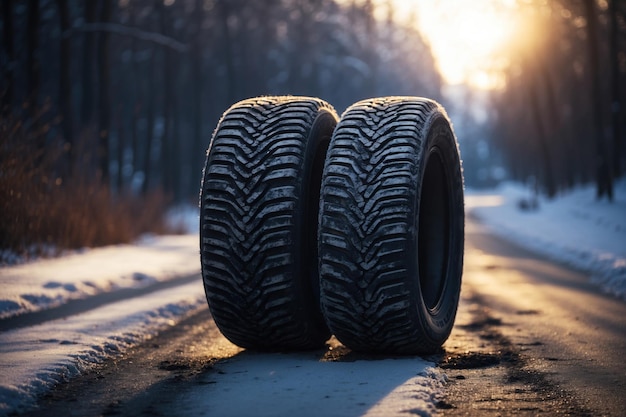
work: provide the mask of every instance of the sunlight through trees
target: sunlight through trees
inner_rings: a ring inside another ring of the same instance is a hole
[[[205,152],[212,131],[223,111],[239,99],[268,94],[316,95],[330,101],[340,111],[358,99],[377,95],[410,94],[440,98],[441,81],[430,51],[416,28],[396,24],[391,9],[386,19],[374,20],[371,1],[364,4],[319,0],[137,0],[133,1],[7,0],[2,2],[3,45],[0,57],[2,64],[2,112],[13,115],[36,139],[35,147],[61,146],[64,151],[55,175],[93,177],[116,192],[127,190],[145,193],[158,187],[177,200],[197,196]],[[38,123],[47,127],[44,133],[35,132]]]

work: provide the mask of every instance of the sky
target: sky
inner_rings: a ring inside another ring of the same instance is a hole
[[[520,27],[517,17],[515,0],[377,0],[383,9],[386,2],[391,2],[395,8],[398,19],[405,19],[408,24],[415,24],[430,44],[434,55],[445,82],[452,85],[463,84],[479,89],[491,89],[501,87],[503,82],[499,69],[506,64],[502,51],[513,39]]]

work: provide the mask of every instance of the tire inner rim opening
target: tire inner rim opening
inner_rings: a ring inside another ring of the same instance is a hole
[[[447,273],[447,264],[449,249],[450,218],[449,213],[449,187],[444,166],[443,156],[439,148],[433,147],[429,153],[423,178],[418,217],[418,261],[419,281],[422,297],[427,308],[432,311],[438,307],[443,291]]]

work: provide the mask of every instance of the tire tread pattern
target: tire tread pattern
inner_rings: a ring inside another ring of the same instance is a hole
[[[319,99],[286,96],[255,98],[239,102],[226,111],[215,131],[208,151],[201,196],[201,261],[204,285],[210,309],[218,327],[227,338],[242,347],[261,349],[303,349],[320,346],[329,337],[316,301],[313,308],[304,301],[295,281],[301,279],[299,270],[301,221],[294,213],[302,213],[304,203],[302,196],[305,191],[305,155],[312,126],[320,113],[329,113],[337,117],[331,106]]]
[[[319,244],[321,281],[320,286],[322,310],[332,331],[340,341],[353,349],[368,351],[410,353],[431,351],[436,347],[426,338],[416,318],[417,308],[410,303],[412,289],[407,285],[408,264],[406,250],[413,238],[411,217],[416,195],[415,186],[425,141],[423,126],[427,125],[430,119],[443,110],[436,102],[425,99],[409,99],[402,97],[388,97],[361,101],[348,108],[335,130],[327,155],[322,187],[320,214]]]

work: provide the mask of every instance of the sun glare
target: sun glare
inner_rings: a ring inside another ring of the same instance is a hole
[[[512,42],[517,29],[516,10],[516,0],[394,0],[392,4],[405,16],[412,16],[406,11],[413,9],[417,20],[416,24],[430,44],[444,80],[449,84],[463,84],[480,89],[493,89],[503,86],[501,70],[506,61],[503,52],[507,45]]]

